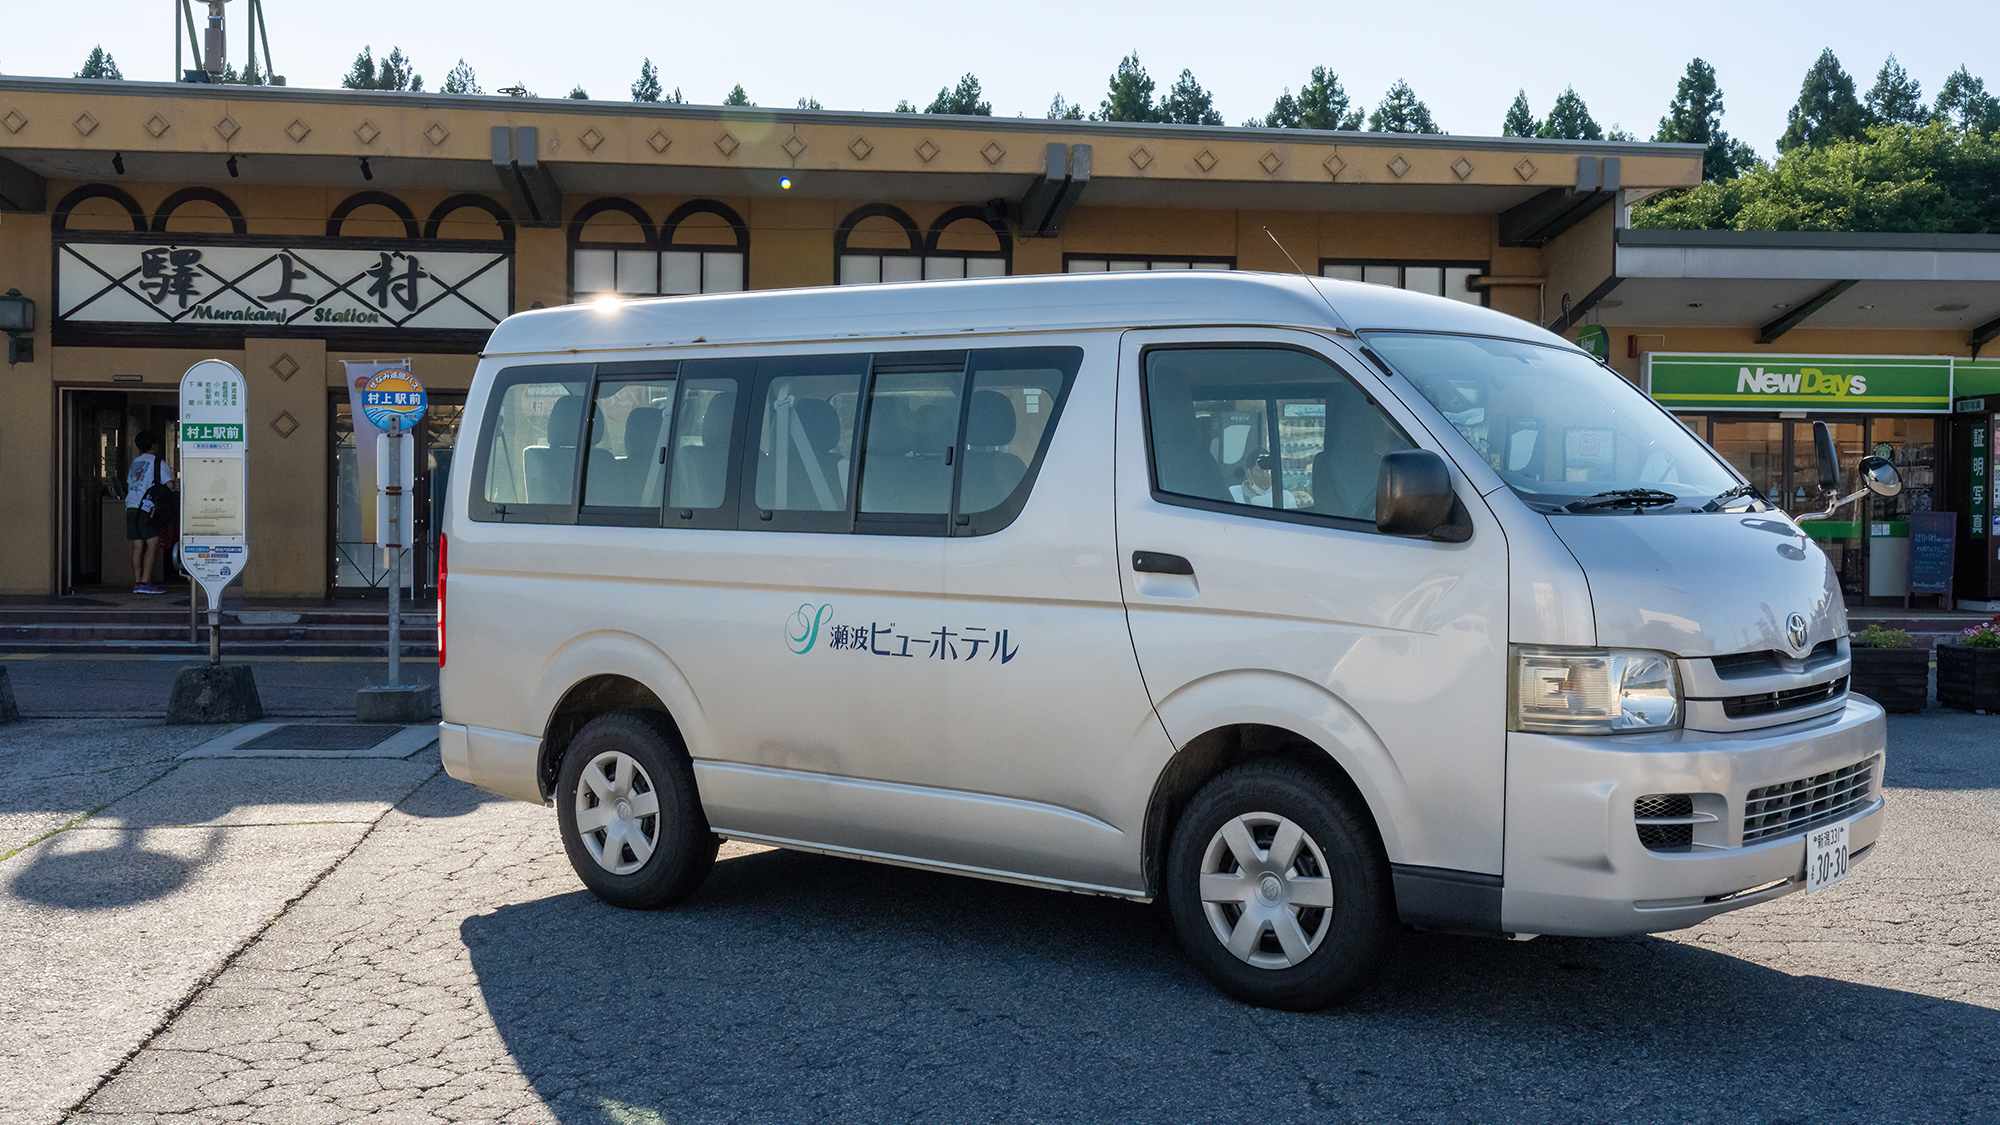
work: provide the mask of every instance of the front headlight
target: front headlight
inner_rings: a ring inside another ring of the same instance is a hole
[[[1573,735],[1625,733],[1671,729],[1680,726],[1681,712],[1674,660],[1665,653],[1642,650],[1570,648],[1510,645],[1512,672],[1510,683],[1510,730]]]

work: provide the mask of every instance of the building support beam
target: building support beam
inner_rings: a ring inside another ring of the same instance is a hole
[[[512,205],[516,219],[522,226],[547,228],[560,226],[562,221],[562,193],[551,170],[538,160],[538,128],[533,126],[515,128],[496,126],[491,128],[492,160],[496,174]]]
[[[1045,170],[1041,178],[1031,185],[1018,205],[1017,236],[1023,239],[1052,237],[1060,233],[1062,225],[1088,186],[1091,170],[1092,150],[1089,144],[1070,146],[1058,142],[1047,145]]]
[[[1980,351],[1985,344],[2000,336],[2000,318],[1997,318],[1972,330],[1970,341],[1971,353],[1970,359],[1977,360]]]
[[[1858,283],[1858,279],[1838,281],[1817,296],[1793,309],[1763,327],[1757,342],[1761,344],[1770,344]]]

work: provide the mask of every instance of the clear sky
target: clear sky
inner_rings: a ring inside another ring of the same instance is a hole
[[[1963,65],[2000,93],[2000,7],[1992,0],[1939,0],[1919,6],[1836,0],[1558,6],[1446,0],[1367,4],[1273,0],[1240,6],[1208,0],[1079,0],[1053,5],[915,3],[908,0],[702,4],[590,0],[559,4],[498,0],[469,3],[265,0],[274,65],[292,86],[335,87],[365,45],[379,58],[400,46],[433,91],[462,57],[488,93],[516,82],[543,96],[560,97],[580,83],[595,99],[627,100],[644,58],[652,58],[668,91],[678,86],[691,103],[716,104],[739,82],[760,106],[789,108],[808,95],[829,109],[888,111],[902,98],[921,106],[970,71],[999,115],[1042,117],[1056,93],[1095,111],[1122,56],[1135,50],[1162,96],[1184,68],[1212,93],[1222,118],[1233,126],[1266,113],[1282,88],[1298,89],[1316,64],[1335,70],[1357,104],[1371,109],[1395,80],[1406,79],[1449,133],[1496,136],[1517,88],[1542,117],[1565,86],[1574,85],[1599,123],[1650,139],[1691,57],[1715,66],[1727,109],[1722,126],[1769,158],[1809,65],[1830,46],[1864,94],[1891,51],[1932,101],[1948,73]],[[23,0],[10,6],[0,37],[0,74],[70,77],[100,43],[130,79],[162,81],[173,77],[177,0]],[[240,66],[249,0],[229,2],[230,60]],[[196,2],[197,23],[206,26],[206,3]]]

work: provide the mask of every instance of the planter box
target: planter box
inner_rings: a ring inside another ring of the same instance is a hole
[[[1920,648],[1884,648],[1858,646],[1851,647],[1851,671],[1850,690],[1872,699],[1889,712],[1910,712],[1924,710],[1928,705],[1930,653]]]
[[[1938,695],[1941,705],[1975,711],[2000,712],[2000,649],[1980,649],[1954,644],[1938,644],[1936,651],[1938,666]]]

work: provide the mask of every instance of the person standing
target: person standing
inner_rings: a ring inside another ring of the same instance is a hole
[[[174,480],[173,472],[153,450],[157,437],[150,431],[142,430],[133,439],[138,454],[129,466],[125,499],[127,537],[131,542],[135,594],[165,594],[165,587],[151,580],[158,554],[160,529],[155,518],[154,505],[146,494],[157,483],[168,483]]]

